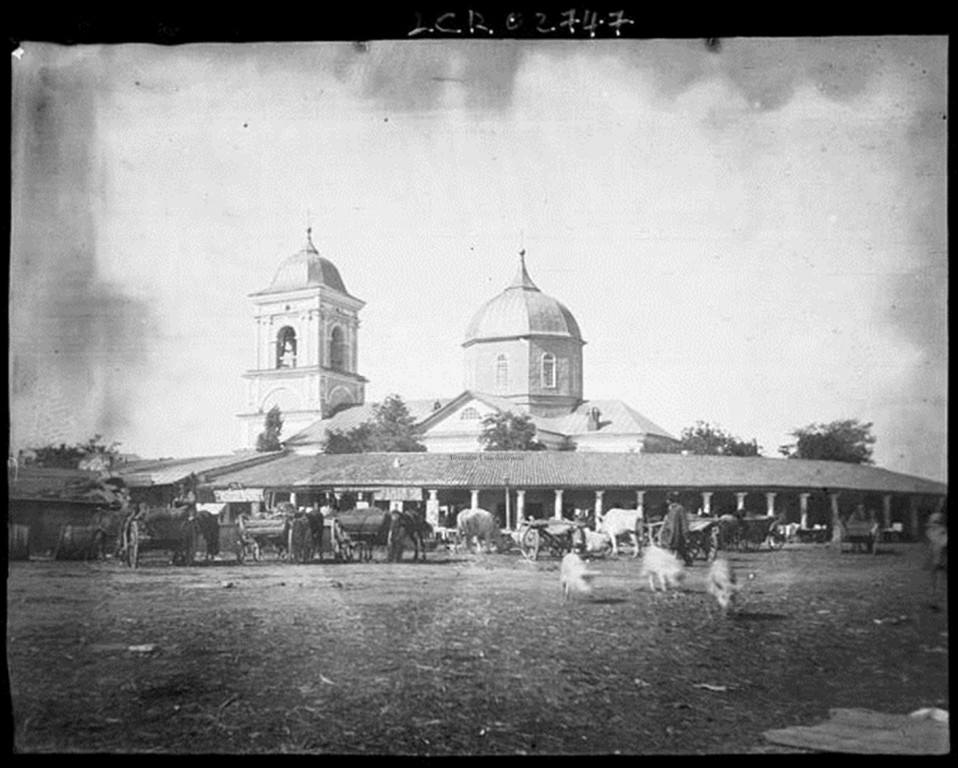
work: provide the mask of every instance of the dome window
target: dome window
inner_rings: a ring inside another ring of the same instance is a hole
[[[336,370],[346,370],[346,346],[344,334],[341,327],[334,326],[330,335],[329,358],[329,367]]]
[[[506,354],[501,354],[497,357],[495,375],[497,389],[505,389],[508,385],[508,360]]]
[[[295,368],[297,352],[296,347],[296,334],[294,328],[287,326],[283,326],[279,331],[277,336],[276,351],[276,368]]]
[[[550,353],[544,353],[541,359],[541,386],[544,388],[555,388],[557,384],[556,381],[556,359],[554,355]]]
[[[460,418],[462,420],[477,420],[481,417],[477,409],[473,407],[468,407],[462,411]]]

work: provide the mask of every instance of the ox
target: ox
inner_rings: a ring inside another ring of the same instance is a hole
[[[578,548],[586,554],[591,555],[604,555],[612,546],[612,537],[607,534],[594,532],[584,527],[577,527],[573,532],[573,540]]]
[[[634,547],[633,557],[638,557],[641,551],[642,519],[640,510],[628,510],[617,508],[612,508],[601,519],[597,531],[610,537],[613,557],[618,555],[617,539],[621,536],[628,535]]]
[[[468,548],[473,538],[475,538],[477,554],[481,553],[480,540],[485,542],[487,552],[490,547],[498,547],[501,534],[499,527],[492,513],[484,509],[477,508],[460,511],[457,520],[457,533],[461,544]]]

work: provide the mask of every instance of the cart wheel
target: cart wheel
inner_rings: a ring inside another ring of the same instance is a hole
[[[785,536],[781,532],[776,531],[769,534],[769,547],[773,550],[780,550],[784,547],[785,541]]]
[[[529,528],[521,535],[519,544],[523,555],[529,559],[536,560],[537,558],[540,545],[540,536],[538,531],[534,528]]]
[[[245,549],[242,543],[237,545],[235,552],[238,564],[243,564],[245,561]]]

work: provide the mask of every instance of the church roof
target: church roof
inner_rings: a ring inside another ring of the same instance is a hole
[[[504,291],[484,304],[468,323],[463,347],[479,341],[540,335],[569,337],[582,342],[582,336],[577,322],[568,308],[555,299],[541,292],[529,276],[522,251],[520,255],[520,266],[514,279]]]
[[[661,436],[675,439],[672,435],[621,400],[589,400],[582,403],[572,412],[564,416],[552,418],[547,420],[553,430],[571,436],[582,434],[644,434]],[[594,430],[587,429],[592,408],[597,408],[599,413],[598,429]]]
[[[311,239],[311,229],[307,229],[307,242],[303,249],[284,260],[280,265],[270,285],[266,288],[250,295],[256,296],[322,286],[331,288],[344,294],[349,295],[337,268],[330,260],[320,255]]]

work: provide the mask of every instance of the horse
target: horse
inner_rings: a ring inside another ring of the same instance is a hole
[[[387,544],[388,558],[390,562],[400,562],[402,558],[404,536],[412,541],[414,548],[414,562],[421,558],[424,563],[426,559],[425,538],[432,532],[432,528],[422,516],[408,512],[395,510],[390,512],[390,524]]]
[[[125,562],[132,568],[138,568],[140,552],[150,550],[165,550],[170,551],[172,564],[193,564],[198,525],[195,503],[179,507],[147,508],[137,510],[128,516],[123,524],[121,533],[123,542],[122,550]],[[217,522],[216,544],[218,548],[218,524]]]

